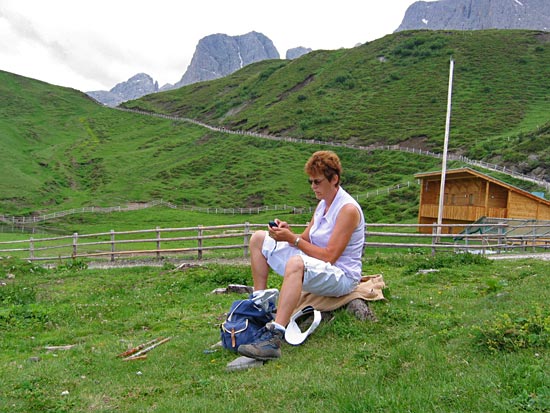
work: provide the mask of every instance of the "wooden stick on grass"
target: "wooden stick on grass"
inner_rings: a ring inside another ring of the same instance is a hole
[[[143,355],[157,347],[171,340],[171,337],[168,337],[156,342],[132,355],[123,359],[125,361],[135,359]]]
[[[126,357],[131,355],[139,351],[147,346],[149,346],[154,343],[159,341],[162,338],[157,338],[148,342],[141,344],[126,351],[117,355],[117,357]]]
[[[147,358],[147,354],[143,354],[143,355],[131,357],[126,357],[128,358],[123,359],[123,361],[130,361],[139,360],[143,360]]]
[[[49,351],[65,350],[69,350],[75,347],[76,345],[77,344],[74,344],[70,345],[52,346],[45,346],[45,349]]]

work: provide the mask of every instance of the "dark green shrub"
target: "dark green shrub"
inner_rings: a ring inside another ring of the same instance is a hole
[[[502,351],[515,351],[527,348],[550,348],[550,313],[544,311],[540,308],[536,308],[533,313],[526,316],[512,316],[506,313],[498,316],[493,320],[480,327],[477,333],[477,339],[481,346],[493,352]]]
[[[28,306],[13,305],[6,308],[0,309],[0,330],[7,330],[11,328],[28,328],[39,329],[47,326],[50,322],[50,318],[47,312],[39,308],[34,308],[32,305]]]
[[[27,274],[43,273],[46,270],[42,267],[29,261],[24,260],[12,257],[0,257],[0,277],[5,277],[9,274],[16,276]]]
[[[76,259],[74,259],[70,261],[66,261],[62,264],[57,267],[57,270],[63,272],[76,272],[84,270],[86,270],[88,267],[87,263],[82,260]]]
[[[33,287],[22,286],[15,284],[8,284],[0,287],[0,303],[2,306],[13,305],[23,305],[33,303],[36,301],[36,293]]]

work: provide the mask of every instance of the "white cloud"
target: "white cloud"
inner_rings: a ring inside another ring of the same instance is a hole
[[[299,46],[321,49],[348,48],[393,32],[399,25],[407,8],[415,0],[342,0],[337,2],[330,0],[280,0],[271,3],[254,0],[211,0],[207,2],[188,2],[168,0],[115,0],[76,1],[72,0],[0,0],[0,69],[46,81],[54,84],[73,87],[85,91],[111,88],[116,84],[140,72],[149,74],[162,85],[177,82],[185,72],[200,38],[216,33],[240,35],[254,30],[270,37],[283,59],[287,49]]]

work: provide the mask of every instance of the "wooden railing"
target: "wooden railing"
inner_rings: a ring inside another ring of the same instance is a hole
[[[468,252],[482,254],[502,254],[512,252],[519,253],[546,252],[550,247],[550,223],[539,224],[534,222],[518,226],[510,223],[488,224],[367,224],[365,247],[392,248],[429,248],[434,253],[439,250],[450,250],[456,252]],[[401,228],[398,232],[379,231],[378,228]],[[423,232],[426,227],[429,231]]]
[[[81,258],[114,260],[142,256],[158,259],[168,256],[192,257],[194,259],[203,259],[205,254],[223,250],[239,250],[246,256],[248,252],[248,243],[250,235],[256,227],[265,227],[265,225],[246,223],[242,224],[215,226],[203,226],[180,228],[160,228],[130,231],[114,231],[91,234],[75,234],[66,236],[46,237],[32,237],[27,240],[6,241],[0,242],[0,255],[11,255],[28,259],[32,261],[47,260],[83,259]]]
[[[312,214],[315,209],[315,205],[297,207],[285,204],[281,205],[268,205],[256,207],[202,207],[186,205],[178,205],[161,199],[148,202],[135,202],[123,205],[108,207],[97,207],[93,206],[89,207],[76,208],[44,214],[32,214],[28,216],[12,216],[4,214],[0,214],[0,222],[10,226],[14,228],[23,226],[36,224],[47,221],[61,218],[69,215],[87,213],[107,213],[140,210],[159,206],[182,210],[209,214],[246,215],[259,214],[263,212],[274,211],[290,211],[294,214],[300,214],[305,213]],[[351,195],[358,201],[364,200],[382,195],[387,195],[394,191],[404,189],[414,185],[418,185],[418,181],[407,181],[386,187]]]
[[[175,258],[183,260],[207,260],[213,258],[248,258],[248,244],[252,233],[256,230],[265,228],[265,224],[244,224],[212,226],[202,226],[182,228],[160,228],[130,231],[113,231],[91,234],[80,234],[52,237],[32,237],[28,239],[0,242],[0,256],[13,256],[34,261],[61,261],[71,259],[114,261],[131,260],[140,257],[157,260],[168,258]],[[440,250],[460,252],[472,252],[484,254],[501,254],[513,251],[531,252],[536,251],[546,251],[550,246],[550,228],[546,225],[526,225],[519,229],[515,226],[512,231],[508,224],[486,224],[492,231],[484,234],[483,225],[460,225],[461,228],[470,228],[478,232],[470,234],[452,234],[453,224],[442,224],[439,233],[437,224],[379,224],[369,224],[365,227],[366,243],[366,252],[396,250],[404,248],[413,249],[424,249],[433,253]],[[419,233],[419,227],[431,227],[431,233]],[[296,233],[300,232],[305,225],[292,225]]]

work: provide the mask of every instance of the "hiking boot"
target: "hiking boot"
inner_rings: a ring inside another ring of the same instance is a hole
[[[239,346],[237,351],[241,355],[263,361],[268,360],[276,359],[281,356],[281,352],[280,348],[284,337],[284,332],[275,328],[275,327],[272,323],[268,323],[265,327],[262,328],[261,332],[254,342],[249,344],[243,344]]]

